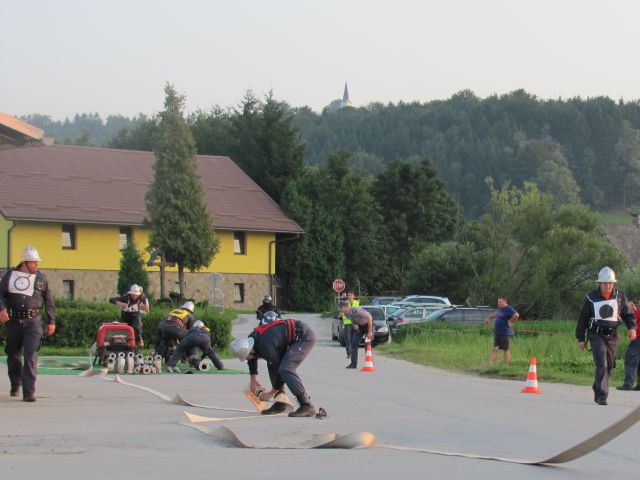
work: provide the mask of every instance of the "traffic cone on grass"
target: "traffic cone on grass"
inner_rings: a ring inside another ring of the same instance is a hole
[[[362,372],[375,372],[375,368],[373,362],[373,360],[371,342],[366,342],[366,351],[365,356],[364,365],[361,369]]]
[[[537,375],[536,358],[532,357],[530,364],[526,382],[525,387],[520,392],[525,393],[542,394],[538,387]]]

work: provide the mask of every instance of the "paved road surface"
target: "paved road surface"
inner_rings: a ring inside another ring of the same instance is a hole
[[[2,478],[40,479],[199,478],[245,479],[250,478],[302,479],[329,478],[426,478],[468,479],[481,478],[529,479],[640,479],[640,424],[596,452],[560,467],[537,467],[385,449],[331,450],[248,450],[226,447],[194,430],[181,426],[183,407],[165,403],[147,393],[93,377],[41,376],[38,381],[38,402],[31,405],[9,397],[5,366],[0,373],[0,470]],[[476,378],[375,356],[376,373],[347,370],[344,350],[330,340],[330,320],[313,315],[298,315],[313,326],[319,338],[317,346],[299,371],[315,405],[325,407],[330,414],[326,420],[273,418],[224,422],[244,440],[261,445],[290,444],[305,440],[313,433],[371,431],[380,443],[516,458],[541,458],[557,453],[597,432],[619,418],[640,402],[640,392],[611,392],[609,407],[594,405],[590,388],[541,383],[542,395],[520,394],[523,382]],[[172,395],[178,392],[193,402],[236,408],[251,408],[240,392],[249,380],[247,375],[165,375],[161,376],[126,376],[127,380]],[[236,335],[246,335],[256,322],[250,316],[233,327]],[[189,408],[192,413],[209,416],[234,416],[239,414]],[[262,383],[268,385],[265,366],[260,362]],[[231,368],[247,368],[234,360],[225,361]]]

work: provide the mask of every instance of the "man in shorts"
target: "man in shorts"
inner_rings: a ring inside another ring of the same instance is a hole
[[[499,350],[503,350],[504,356],[505,366],[508,366],[510,361],[510,341],[514,333],[512,326],[518,320],[519,315],[515,309],[507,304],[507,296],[500,296],[497,301],[498,305],[498,309],[484,320],[486,324],[495,319],[494,326],[494,345],[490,359],[491,365],[496,362]]]

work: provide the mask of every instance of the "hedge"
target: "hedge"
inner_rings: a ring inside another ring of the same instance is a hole
[[[57,315],[56,332],[53,336],[44,340],[46,345],[56,347],[89,347],[95,340],[98,329],[102,323],[120,320],[120,309],[114,305],[104,302],[72,301],[56,299],[56,305]],[[231,341],[231,328],[233,319],[237,316],[235,311],[229,310],[222,312],[213,308],[196,305],[195,318],[204,322],[211,330],[213,347],[219,350],[227,349]],[[160,303],[155,306],[152,302],[150,313],[142,316],[143,330],[142,336],[147,347],[156,343],[158,323],[175,307],[166,303]],[[4,329],[0,329],[0,343],[4,344]]]

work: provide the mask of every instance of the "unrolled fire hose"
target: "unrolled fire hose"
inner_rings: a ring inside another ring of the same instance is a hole
[[[559,464],[569,462],[582,457],[594,451],[619,436],[631,427],[640,421],[640,405],[616,422],[585,440],[555,455],[546,458],[531,460],[443,451],[432,449],[391,445],[385,444],[375,445],[375,434],[368,432],[361,432],[342,435],[332,434],[322,437],[313,437],[311,441],[297,447],[267,446],[257,446],[248,444],[242,441],[232,431],[225,427],[220,427],[213,429],[200,425],[200,423],[217,422],[228,420],[254,418],[270,418],[262,416],[219,418],[198,416],[184,412],[191,423],[183,424],[231,445],[243,448],[266,449],[299,448],[345,448],[349,449],[360,447],[368,448],[372,447],[432,454],[531,465]],[[169,403],[201,408],[249,413],[255,413],[247,410],[236,409],[199,405],[187,402],[178,393],[172,398],[158,391],[124,381],[116,374],[114,379],[102,376],[103,379],[148,392]]]

